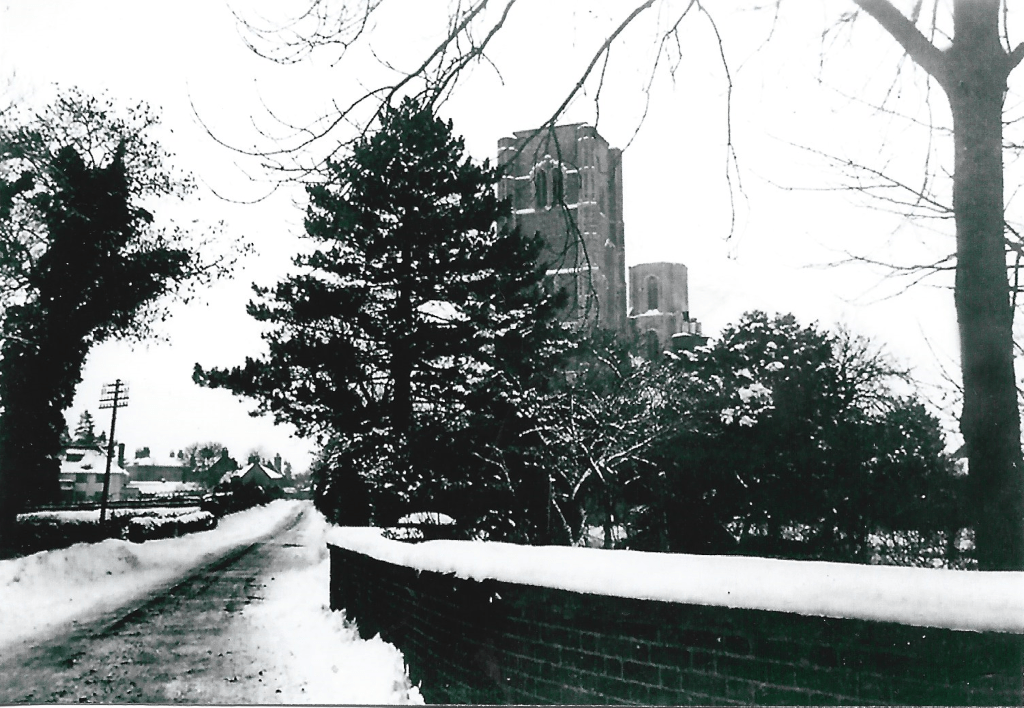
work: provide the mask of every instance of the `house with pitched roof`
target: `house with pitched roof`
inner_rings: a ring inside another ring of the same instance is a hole
[[[273,466],[262,464],[257,460],[234,472],[229,472],[221,479],[221,483],[231,482],[240,483],[244,485],[255,485],[265,489],[276,488],[280,489],[287,485],[287,479],[283,473],[276,470]]]
[[[78,445],[66,446],[61,458],[60,481],[62,499],[66,502],[93,501],[101,501],[106,467],[106,454],[98,446]],[[118,458],[111,461],[110,485],[108,492],[108,500],[115,501],[122,499],[122,491],[128,484],[129,476]]]

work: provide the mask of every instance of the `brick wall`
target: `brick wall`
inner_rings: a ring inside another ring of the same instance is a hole
[[[744,610],[599,596],[491,581],[479,582],[431,572],[420,572],[331,546],[331,606],[356,622],[362,637],[380,635],[403,651],[412,679],[429,703],[859,704],[1024,705],[1024,636],[913,627],[893,623],[811,617],[772,611]]]

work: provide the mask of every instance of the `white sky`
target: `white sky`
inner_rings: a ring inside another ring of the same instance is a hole
[[[725,80],[707,22],[697,16],[684,25],[682,61],[673,81],[666,71],[659,75],[646,121],[624,154],[624,175],[627,264],[661,260],[684,262],[689,267],[691,312],[711,336],[750,308],[794,313],[804,322],[841,323],[880,342],[926,384],[923,393],[936,404],[948,403],[950,386],[941,387],[943,368],[957,375],[956,331],[949,276],[890,299],[901,288],[880,269],[861,265],[823,269],[847,250],[861,256],[905,262],[951,251],[951,223],[922,224],[874,210],[866,199],[823,189],[849,184],[827,161],[793,145],[803,145],[893,171],[911,182],[920,182],[926,133],[864,106],[887,91],[900,55],[893,42],[865,17],[835,44],[821,35],[853,3],[787,3],[770,42],[771,11],[720,10],[717,16],[733,81],[732,131],[740,172],[736,229],[730,239],[728,187],[725,177]],[[262,350],[258,329],[244,312],[251,281],[272,285],[286,270],[302,229],[301,191],[284,189],[257,205],[229,204],[209,191],[244,201],[264,193],[268,185],[248,180],[256,165],[210,140],[195,118],[191,104],[220,137],[238,146],[269,145],[252,127],[275,128],[265,109],[302,126],[337,102],[351,100],[382,71],[365,50],[333,66],[328,56],[295,66],[277,66],[250,53],[224,0],[143,3],[125,0],[0,2],[0,77],[15,75],[15,94],[23,103],[40,104],[52,94],[52,83],[108,93],[123,103],[144,100],[163,111],[166,146],[177,155],[176,165],[200,178],[202,199],[185,211],[168,205],[164,213],[209,224],[224,220],[226,235],[247,238],[257,251],[237,268],[233,280],[211,287],[159,328],[165,339],[141,345],[104,344],[91,354],[69,421],[90,408],[104,429],[109,421],[96,410],[100,386],[120,376],[131,385],[131,404],[118,419],[118,436],[131,450],[146,445],[163,454],[196,441],[219,440],[239,459],[253,447],[284,455],[299,471],[307,466],[313,445],[290,437],[287,428],[245,415],[252,405],[221,391],[200,390],[191,383],[192,365],[231,366]],[[633,3],[520,0],[490,53],[501,74],[479,65],[443,109],[476,158],[494,158],[498,138],[538,125],[555,110],[600,41]],[[657,32],[684,3],[664,0],[614,45],[597,128],[616,147],[629,143],[643,109],[643,87]],[[393,0],[369,34],[373,51],[402,68],[412,68],[443,27],[445,1]],[[927,120],[919,82],[898,83],[894,106]],[[584,96],[572,105],[563,122],[595,120],[594,103]],[[948,121],[944,98],[937,94],[931,104],[936,121]],[[950,164],[948,147],[938,142],[939,167]],[[240,11],[254,18],[254,3],[238,3]],[[1009,166],[1007,200],[1016,187]]]

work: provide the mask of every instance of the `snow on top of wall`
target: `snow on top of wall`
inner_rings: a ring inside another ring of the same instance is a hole
[[[18,520],[70,520],[99,521],[101,510],[97,508],[85,510],[53,510],[30,512],[18,515]],[[119,507],[110,509],[110,514],[112,518],[142,514],[153,516],[173,516],[199,510],[199,505],[194,506],[130,507]]]
[[[336,527],[327,536],[328,543],[383,561],[419,570],[453,574],[460,578],[498,581],[616,597],[794,613],[803,615],[893,622],[915,626],[1024,634],[1024,572],[981,572],[771,559],[736,556],[707,556],[552,546],[534,547],[492,542],[439,541],[411,544],[381,538],[379,528]]]

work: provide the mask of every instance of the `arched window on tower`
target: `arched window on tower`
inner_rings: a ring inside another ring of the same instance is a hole
[[[659,286],[657,278],[653,276],[649,276],[647,280],[647,310],[650,311],[659,309]]]
[[[561,168],[556,166],[552,172],[552,206],[555,206],[559,204],[563,201],[563,176],[561,170]]]
[[[547,183],[545,171],[541,169],[537,169],[534,180],[535,182],[535,191],[537,208],[542,208],[546,207],[548,203],[547,198]]]

